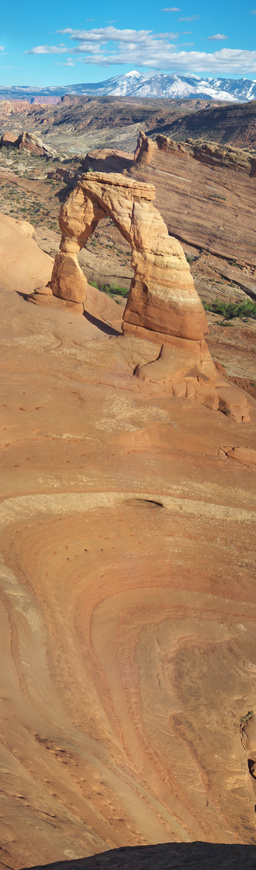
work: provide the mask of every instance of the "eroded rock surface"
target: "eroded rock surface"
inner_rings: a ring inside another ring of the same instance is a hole
[[[139,139],[136,162],[131,172],[133,178],[156,185],[156,204],[171,234],[175,236],[185,243],[230,261],[234,261],[255,269],[255,250],[256,242],[255,219],[255,195],[256,191],[255,156],[241,150],[222,146],[215,143],[175,142],[162,135],[158,135],[156,141],[152,142],[142,133]]]
[[[206,142],[202,140],[194,140],[188,137],[185,142],[177,142],[169,137],[162,134],[158,134],[155,140],[148,138],[144,132],[140,131],[134,156],[134,162],[140,164],[150,163],[156,155],[158,150],[168,153],[169,155],[177,153],[187,155],[203,163],[211,165],[217,168],[221,167],[244,173],[252,177],[256,176],[256,152],[251,153],[240,148],[236,148],[230,145],[221,145],[217,142]]]
[[[104,297],[94,289],[93,310],[97,310],[98,322],[65,311],[28,305],[20,295],[8,291],[0,294],[1,421],[0,588],[0,721],[1,805],[0,834],[3,866],[15,869],[75,860],[122,847],[146,847],[149,852],[110,854],[109,861],[137,866],[145,854],[146,867],[157,866],[155,851],[159,842],[163,865],[189,865],[190,844],[195,866],[204,866],[204,856],[209,855],[209,869],[236,852],[242,868],[256,846],[254,779],[248,768],[248,759],[254,761],[255,733],[246,747],[241,738],[240,720],[255,708],[256,615],[255,566],[255,403],[251,400],[251,421],[244,425],[191,399],[174,397],[168,382],[144,381],[133,376],[134,367],[149,363],[158,350],[148,341],[110,331],[96,306]],[[121,308],[110,302],[115,317]]]
[[[195,342],[172,338],[170,343],[163,345],[157,358],[149,363],[137,366],[135,374],[142,379],[156,384],[163,383],[168,384],[175,398],[195,398],[207,407],[215,410],[219,410],[239,422],[247,423],[250,419],[248,402],[246,394],[228,382],[216,369],[205,341]]]

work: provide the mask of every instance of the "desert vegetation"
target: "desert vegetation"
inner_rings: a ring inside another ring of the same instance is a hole
[[[216,299],[211,303],[202,302],[206,311],[210,311],[222,315],[224,320],[231,320],[235,318],[239,318],[246,321],[250,318],[256,319],[256,304],[252,300],[248,299],[237,303],[227,302],[217,299]]]

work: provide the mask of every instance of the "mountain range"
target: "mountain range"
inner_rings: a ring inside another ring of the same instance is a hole
[[[256,99],[256,81],[243,78],[237,80],[225,78],[212,78],[206,79],[195,75],[157,74],[150,72],[142,73],[135,70],[122,75],[116,76],[101,82],[76,84],[64,86],[40,88],[31,86],[20,86],[0,87],[0,99],[26,99],[31,102],[38,101],[40,97],[53,98],[60,98],[67,94],[82,95],[137,97],[142,97],[175,99],[188,98],[216,100],[231,102],[246,102]]]

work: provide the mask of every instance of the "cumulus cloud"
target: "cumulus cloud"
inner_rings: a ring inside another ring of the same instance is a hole
[[[61,54],[66,53],[68,49],[67,48],[64,44],[61,44],[57,46],[49,46],[47,45],[37,46],[25,52],[25,54]]]
[[[224,48],[214,52],[190,51],[183,50],[171,41],[178,38],[178,34],[170,33],[157,33],[147,30],[120,30],[112,26],[103,28],[94,28],[90,30],[75,30],[67,28],[58,32],[68,37],[68,47],[62,43],[56,46],[45,45],[33,48],[25,53],[38,54],[66,54],[75,60],[75,54],[83,63],[109,67],[113,65],[130,65],[151,70],[162,70],[172,72],[205,73],[211,75],[230,74],[239,75],[256,73],[256,51]],[[227,38],[222,34],[217,34],[209,39],[222,39]]]
[[[208,40],[215,40],[213,41],[220,40],[226,40],[228,37],[222,34],[218,33],[217,34],[210,36],[207,37]]]
[[[151,55],[147,58],[141,54],[137,54],[136,65],[152,69],[167,70],[171,72],[197,74],[199,73],[214,74],[214,76],[232,74],[237,75],[246,74],[250,75],[256,71],[256,51],[236,50],[223,50],[214,53],[210,53],[195,51],[172,51],[160,52],[159,55]],[[108,66],[131,62],[129,52],[121,54],[116,53],[111,55],[96,54],[93,56],[83,58],[84,63],[102,64]]]
[[[73,30],[69,27],[68,29],[56,31],[61,34],[69,34],[69,38],[73,40],[85,42],[88,40],[92,43],[94,41],[98,43],[105,44],[109,42],[128,43],[126,42],[144,43],[153,38],[158,40],[159,38],[172,39],[177,38],[179,34],[169,33],[171,32],[154,34],[151,30],[141,30],[127,29],[121,30],[111,26],[103,28],[94,28],[90,30]]]

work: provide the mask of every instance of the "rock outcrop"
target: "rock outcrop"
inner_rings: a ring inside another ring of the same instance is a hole
[[[82,165],[82,170],[84,173],[89,171],[112,172],[117,172],[122,173],[125,171],[129,171],[134,161],[134,156],[133,152],[128,152],[110,148],[99,148],[88,151]]]
[[[201,162],[212,166],[228,168],[237,172],[242,172],[252,177],[256,176],[256,152],[251,153],[240,148],[236,148],[230,145],[225,146],[221,145],[217,142],[206,142],[203,140],[195,140],[188,138],[183,142],[177,142],[164,134],[158,134],[155,140],[150,139],[143,131],[140,131],[134,156],[134,162],[140,164],[146,164],[151,162],[154,154],[158,150],[167,152],[170,155],[174,153],[183,153]]]
[[[5,133],[1,136],[0,143],[0,147],[17,147],[17,143],[18,139],[16,133],[12,133],[11,131],[5,131]]]
[[[10,132],[6,131],[2,136],[0,140],[0,147],[9,147],[16,148],[20,150],[24,149],[35,156],[42,156],[48,158],[54,158],[58,156],[57,151],[44,144],[41,138],[32,133],[24,131],[18,136]]]
[[[182,398],[195,399],[200,403],[213,410],[219,410],[239,423],[242,422],[246,423],[250,421],[249,408],[246,394],[229,383],[216,369],[205,341],[198,342],[179,339],[173,337],[171,343],[163,345],[157,358],[146,364],[139,364],[135,370],[135,374],[143,380],[157,384],[166,384],[174,398]]]
[[[131,177],[139,181],[154,184],[156,188],[156,196],[155,205],[160,212],[171,235],[179,239],[181,243],[197,248],[198,254],[203,251],[224,261],[237,262],[250,270],[255,270],[255,253],[256,243],[255,220],[255,197],[256,191],[255,156],[240,149],[225,148],[215,143],[175,142],[162,135],[153,142],[142,133],[139,138],[139,146],[136,160],[131,171]]]

